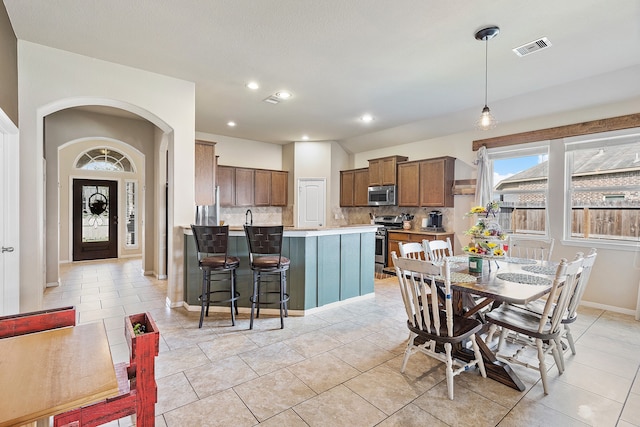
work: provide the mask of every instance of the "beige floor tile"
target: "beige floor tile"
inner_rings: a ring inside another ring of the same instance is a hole
[[[640,394],[640,376],[636,375],[635,378],[635,380],[632,386],[631,391],[633,393]]]
[[[579,342],[576,345],[576,355],[572,355],[570,351],[565,354],[565,362],[569,365],[574,362],[589,366],[625,378],[633,378],[640,365],[640,361],[631,358],[624,354],[614,354],[607,348],[594,348],[583,345]]]
[[[588,425],[567,415],[543,405],[535,403],[516,405],[514,409],[510,411],[498,425],[500,427],[519,427],[523,426],[532,427],[547,427],[552,426],[575,427],[585,427]]]
[[[261,422],[260,425],[262,427],[307,427],[307,425],[291,408],[274,416],[265,421]]]
[[[550,381],[549,388],[549,395],[544,395],[541,383],[539,383],[530,390],[522,401],[523,404],[530,404],[530,402],[539,403],[592,426],[615,426],[622,409],[623,405],[619,403],[594,393],[566,383],[560,380]]]
[[[198,400],[198,397],[184,373],[180,372],[157,380],[158,394],[158,400],[155,406],[155,412],[157,416]]]
[[[343,343],[320,331],[314,331],[288,339],[284,342],[290,347],[306,358],[312,357],[318,354],[323,353],[343,345]]]
[[[203,329],[198,329],[196,324],[196,328],[185,328],[169,330],[162,333],[164,339],[170,349],[174,349],[197,346],[199,344],[212,340],[217,337],[217,333],[209,328],[203,326]]]
[[[294,407],[294,411],[311,427],[323,427],[327,426],[338,427],[363,427],[376,425],[387,417],[384,413],[376,408],[361,397],[344,386],[340,385],[325,392]]]
[[[405,370],[402,374],[406,379],[407,382],[419,388],[421,392],[425,392],[445,379],[445,364],[438,360],[420,353],[416,353],[410,357]],[[400,355],[383,364],[396,372],[400,372],[404,355]]]
[[[313,390],[312,390],[293,374],[285,369],[267,374],[253,380],[234,387],[235,391],[249,409],[259,421],[263,421],[317,395]]]
[[[191,369],[183,371],[199,398],[203,398],[216,393],[259,377],[244,361],[237,356],[232,356],[225,359],[219,360]]]
[[[378,427],[423,427],[427,426],[432,427],[445,427],[449,425],[445,423],[413,404],[408,404],[379,424]]]
[[[576,341],[576,344],[596,349],[616,349],[616,354],[623,357],[631,359],[640,363],[640,345],[636,345],[626,339],[632,334],[615,337],[606,335],[606,331],[600,331],[600,333],[595,333],[590,329]]]
[[[323,353],[290,366],[286,368],[317,393],[321,393],[342,383],[360,374],[359,371],[347,363],[328,353]]]
[[[251,350],[238,355],[259,375],[263,375],[286,367],[304,360],[304,357],[284,343],[280,342],[263,347],[256,350]]]
[[[640,425],[640,394],[630,393],[623,411],[622,412],[620,419],[635,425]]]
[[[193,347],[187,347],[165,352],[160,352],[155,362],[156,378],[160,378],[210,363],[210,361],[198,346]],[[162,336],[162,331],[159,332]]]
[[[198,344],[198,345],[211,361],[215,361],[219,360],[242,353],[252,351],[259,351],[260,348],[252,341],[249,338],[242,334],[227,334],[221,335],[219,334],[209,340]]]
[[[390,352],[365,339],[360,339],[349,343],[330,351],[330,353],[351,365],[362,372],[366,371],[390,360],[397,355]]]
[[[347,344],[364,337],[374,332],[369,326],[356,323],[352,321],[348,321],[335,323],[322,329],[321,331],[329,335],[343,343]]]
[[[454,385],[454,401],[448,398],[447,386],[446,381],[443,381],[412,402],[425,411],[446,423],[453,426],[494,426],[498,424],[508,412],[508,409],[484,397],[457,384]]]
[[[566,364],[566,369],[563,374],[558,378],[562,381],[600,395],[623,404],[631,387],[632,379],[616,376],[604,371],[575,362],[571,364]]]
[[[370,370],[344,383],[347,387],[384,412],[385,414],[390,415],[397,411],[420,395],[425,390],[418,383],[411,381],[397,370],[385,365],[381,365]]]
[[[257,423],[256,419],[233,390],[230,389],[186,405],[164,414],[164,418],[168,427],[186,427],[203,426],[212,427],[216,426],[225,427],[232,426],[237,427],[252,426]]]

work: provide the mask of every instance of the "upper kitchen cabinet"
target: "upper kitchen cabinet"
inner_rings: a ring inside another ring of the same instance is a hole
[[[215,202],[216,171],[215,142],[196,141],[195,146],[195,205],[213,205]]]
[[[397,163],[405,161],[409,159],[404,156],[390,156],[382,158],[369,160],[369,186],[393,185],[397,185]]]
[[[288,202],[288,171],[282,171],[268,170],[225,166],[217,166],[217,178],[220,189],[220,205],[225,207],[232,206],[246,207],[257,206],[286,206]]]
[[[362,169],[350,170],[340,172],[340,206],[346,207],[361,206],[368,206],[369,168],[363,168]]]
[[[454,201],[452,189],[455,176],[455,158],[449,157],[436,158],[402,163],[398,165],[398,205],[410,207],[453,207]]]
[[[287,206],[288,202],[288,171],[271,171],[271,206]]]

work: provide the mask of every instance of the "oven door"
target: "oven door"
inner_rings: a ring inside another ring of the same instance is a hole
[[[375,263],[386,267],[387,255],[387,236],[386,232],[377,232],[375,236]]]

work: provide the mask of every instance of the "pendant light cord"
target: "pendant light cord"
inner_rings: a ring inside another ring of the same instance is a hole
[[[488,91],[488,37],[485,37],[485,107],[487,107],[487,101],[488,95],[487,97]]]

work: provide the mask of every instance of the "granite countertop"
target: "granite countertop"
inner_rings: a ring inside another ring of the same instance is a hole
[[[453,232],[443,231],[438,232],[434,231],[417,229],[412,229],[408,230],[402,229],[399,229],[395,230],[388,230],[391,232],[397,232],[413,234],[417,234],[435,236],[453,234]]]
[[[351,225],[327,227],[307,228],[302,228],[290,226],[284,226],[284,233],[285,237],[300,237],[318,235],[345,234],[369,232],[375,232],[378,227],[377,225],[365,224],[355,224]],[[243,226],[229,226],[229,234],[232,236],[244,235],[244,230]],[[190,226],[183,226],[183,230],[184,234],[192,235],[192,232]]]

